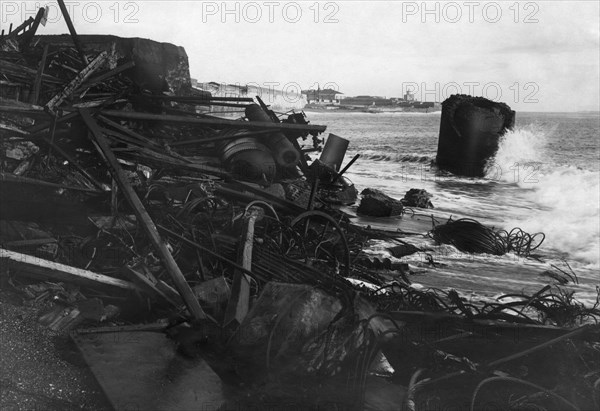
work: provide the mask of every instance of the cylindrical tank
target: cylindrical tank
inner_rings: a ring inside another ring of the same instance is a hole
[[[229,141],[220,147],[221,155],[221,159],[231,173],[240,179],[248,181],[261,181],[265,179],[270,182],[275,178],[277,169],[275,161],[270,149],[256,139],[256,138],[246,137]]]
[[[500,138],[506,131],[514,126],[515,118],[515,113],[507,104],[494,102],[482,97],[473,97],[466,95],[452,95],[442,103],[442,111],[436,160],[438,168],[460,175],[478,177],[484,176],[487,161],[496,154]]]
[[[277,164],[283,167],[292,167],[296,165],[300,158],[299,152],[283,133],[277,131],[268,135],[265,140],[266,144],[271,150]],[[246,107],[245,112],[246,117],[251,121],[264,122],[272,122],[272,120],[268,114],[257,104],[253,104]]]

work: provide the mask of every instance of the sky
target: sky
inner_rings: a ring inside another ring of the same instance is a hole
[[[126,37],[141,37],[183,46],[188,54],[191,76],[202,82],[252,84],[294,91],[302,89],[333,88],[347,96],[370,95],[401,97],[409,88],[421,101],[440,101],[458,92],[505,102],[517,111],[600,111],[600,2],[596,1],[272,1],[227,2],[219,1],[66,1],[77,32],[83,34],[110,34]],[[47,25],[38,30],[38,34],[59,34],[69,32],[54,0],[35,2],[0,0],[0,27],[6,30],[35,14],[36,6],[50,6]]]

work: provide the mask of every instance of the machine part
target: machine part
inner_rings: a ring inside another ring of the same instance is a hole
[[[231,173],[242,179],[249,181],[257,181],[264,180],[271,181],[275,178],[276,172],[276,165],[270,150],[263,144],[259,142],[256,138],[247,137],[231,141],[222,147],[222,161],[226,164]]]
[[[330,133],[327,139],[324,147],[320,157],[320,161],[324,164],[330,167],[336,171],[340,170],[343,161],[349,144],[348,140],[338,136]]]
[[[269,135],[265,138],[266,143],[272,151],[277,164],[283,167],[292,167],[296,165],[300,159],[300,154],[289,139],[281,132],[277,131]],[[263,122],[272,122],[271,117],[258,105],[254,104],[247,107],[245,110],[246,117],[252,122],[258,121]]]

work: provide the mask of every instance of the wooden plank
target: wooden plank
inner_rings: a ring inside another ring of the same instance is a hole
[[[19,26],[14,30],[12,30],[12,22],[10,26],[9,32],[10,33],[5,36],[5,39],[9,39],[17,36],[21,30],[25,29],[28,26],[33,23],[34,19],[33,17],[30,17],[26,20]]]
[[[133,282],[139,285],[143,288],[149,291],[149,294],[153,294],[158,296],[175,307],[179,307],[179,304],[164,293],[158,288],[156,286],[154,282],[143,274],[137,271],[130,267],[124,267],[126,268],[125,272],[129,274]]]
[[[38,104],[40,91],[42,82],[42,77],[44,73],[49,46],[47,43],[44,47],[42,56],[34,84],[32,96],[31,101],[32,104]]]
[[[79,110],[82,118],[89,129],[93,138],[102,157],[104,158],[112,176],[117,182],[123,194],[133,209],[139,222],[140,222],[154,248],[171,276],[191,315],[196,320],[207,319],[207,317],[196,298],[165,243],[160,236],[155,225],[135,191],[129,182],[116,157],[110,148],[108,141],[100,130],[98,125],[87,110]]]
[[[164,148],[160,144],[155,141],[136,132],[105,117],[101,115],[97,117],[104,123],[109,126],[138,140],[148,146],[158,147],[162,149]]]
[[[236,270],[233,281],[231,295],[225,314],[223,326],[227,326],[231,322],[235,320],[240,324],[247,314],[249,310],[250,296],[250,284],[251,278],[243,272]],[[259,210],[253,206],[249,211],[249,215],[244,218],[244,230],[242,234],[242,241],[240,252],[239,261],[244,269],[251,271],[252,265],[252,253],[254,238],[254,230],[255,224],[259,216]]]
[[[0,113],[14,113],[26,115],[43,115],[47,114],[43,111],[43,108],[35,106],[27,107],[10,106],[0,105]]]
[[[231,177],[227,172],[219,168],[204,164],[195,163],[188,160],[185,161],[175,157],[167,155],[151,150],[143,148],[136,148],[135,153],[131,152],[129,153],[132,158],[146,160],[158,164],[164,168],[170,167],[170,168],[175,169],[191,171],[199,173],[212,175],[226,179]]]
[[[12,182],[22,184],[27,184],[41,186],[58,189],[63,189],[86,192],[93,193],[100,193],[104,192],[95,189],[91,189],[86,187],[78,187],[48,182],[45,181],[27,177],[19,176],[10,173],[0,172],[0,182]]]
[[[53,126],[54,120],[39,124],[27,129],[30,134],[28,137],[33,138],[41,136],[47,133],[49,128]],[[56,119],[56,125],[61,123],[66,122],[78,117],[78,113],[72,112],[73,113],[66,114]]]
[[[61,104],[63,100],[72,94],[94,71],[98,69],[108,56],[108,53],[105,51],[101,53],[88,65],[59,93],[48,102],[45,107],[53,113],[55,107]]]
[[[29,48],[31,41],[35,35],[37,30],[45,15],[46,11],[45,7],[41,7],[38,11],[36,15],[35,19],[31,26],[27,31],[22,34],[21,39],[21,52],[26,52]]]
[[[76,90],[76,93],[82,92],[87,89],[95,85],[113,77],[120,73],[129,69],[135,66],[135,64],[132,60],[119,66],[105,73],[99,75],[90,79],[83,83],[81,87]]]
[[[249,97],[220,97],[210,96],[212,97],[204,96],[178,96],[156,95],[143,95],[146,97],[157,99],[172,101],[181,102],[192,102],[190,103],[198,102],[209,103],[213,101],[224,102],[253,102],[253,99]]]
[[[0,259],[2,267],[12,267],[23,270],[22,275],[45,279],[51,279],[88,286],[109,286],[125,290],[136,291],[141,291],[137,286],[129,282],[99,274],[89,271],[54,262],[40,258],[0,248]]]
[[[224,126],[233,128],[248,129],[258,129],[281,130],[316,132],[320,133],[326,131],[326,126],[285,123],[259,122],[255,122],[210,118],[201,118],[184,116],[166,115],[127,111],[111,110],[103,110],[102,114],[112,117],[136,120],[144,120],[159,121],[177,123],[194,124],[220,126]]]
[[[36,239],[31,239],[11,241],[2,243],[1,244],[2,247],[23,247],[36,246],[48,244],[57,242],[57,240],[53,238],[40,238]]]
[[[156,322],[155,323],[143,324],[138,324],[119,326],[93,327],[95,328],[78,328],[72,331],[74,335],[85,334],[115,333],[119,332],[138,331],[160,331],[164,330],[168,327],[168,323]]]
[[[88,171],[84,168],[73,158],[53,141],[45,137],[41,140],[49,145],[56,151],[87,178],[98,190],[102,191],[106,191],[104,185],[93,177]]]

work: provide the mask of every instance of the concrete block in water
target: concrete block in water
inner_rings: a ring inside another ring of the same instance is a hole
[[[500,137],[509,129],[514,126],[515,113],[507,104],[494,102],[482,97],[473,97],[466,95],[452,95],[442,103],[442,109],[436,163],[439,168],[460,175],[478,177],[484,176],[485,168],[487,160],[495,155],[497,151]]]

